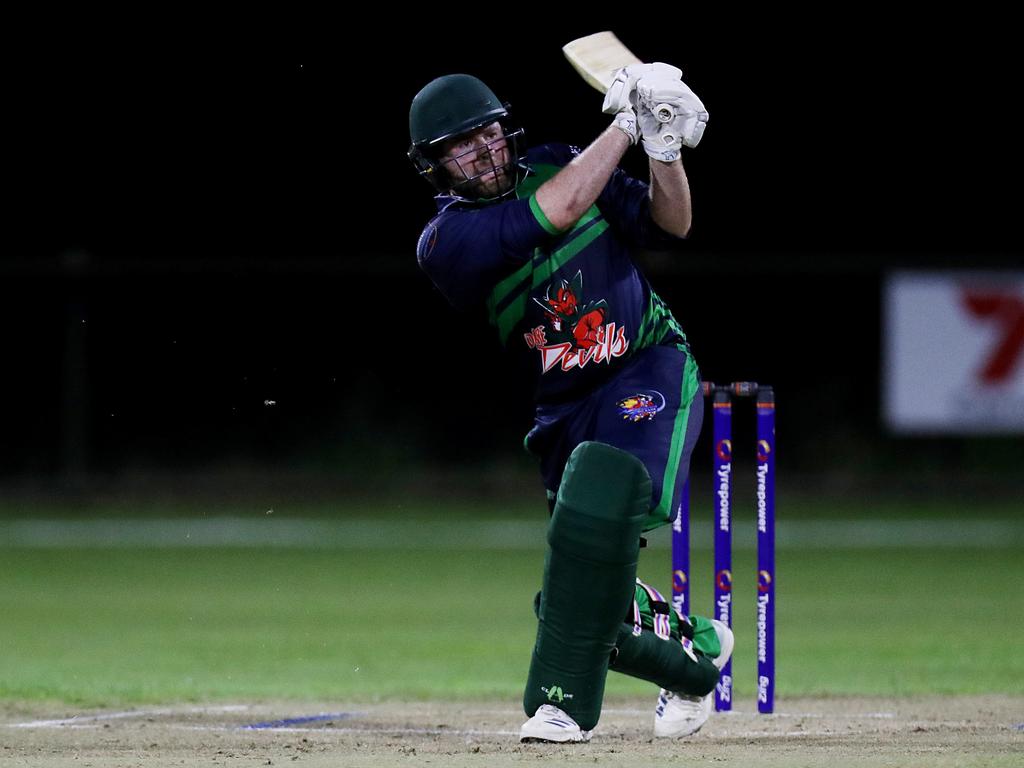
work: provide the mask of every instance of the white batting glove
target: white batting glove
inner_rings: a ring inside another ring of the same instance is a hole
[[[658,77],[644,77],[636,83],[637,112],[645,150],[652,157],[667,163],[678,158],[681,146],[696,147],[702,137],[709,115],[703,104],[693,91],[679,79],[671,80]]]
[[[615,74],[604,99],[602,111],[607,114],[616,114],[626,107],[632,105],[637,81],[644,77],[656,76],[669,80],[679,80],[683,73],[677,68],[667,64],[656,62],[651,64],[636,64],[621,68]]]
[[[615,74],[602,106],[603,113],[616,115],[612,125],[623,131],[629,138],[632,145],[636,145],[641,137],[637,118],[636,105],[636,84],[643,77],[661,77],[672,80],[681,78],[681,70],[668,64],[656,62],[651,64],[636,64],[621,68]]]
[[[664,162],[671,162],[679,158],[682,142],[679,136],[671,132],[671,123],[662,122],[654,113],[651,107],[645,102],[639,102],[637,106],[638,121],[640,128],[644,150],[651,158]]]
[[[636,112],[632,106],[628,105],[616,112],[612,125],[626,134],[630,141],[631,145],[635,146],[640,139],[640,130]]]

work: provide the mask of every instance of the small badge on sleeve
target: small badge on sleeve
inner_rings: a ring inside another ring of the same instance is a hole
[[[430,255],[436,245],[438,237],[438,229],[432,222],[423,231],[420,236],[417,246],[417,257],[421,262]]]

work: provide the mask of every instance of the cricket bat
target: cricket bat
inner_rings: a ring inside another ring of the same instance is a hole
[[[615,72],[625,66],[642,63],[611,31],[603,31],[573,40],[563,47],[563,52],[568,61],[587,83],[603,94],[607,92],[613,80]],[[655,105],[652,110],[659,121],[666,123],[672,120],[675,112],[670,105]]]
[[[603,94],[607,92],[611,84],[615,72],[620,68],[642,62],[610,31],[604,31],[576,39],[563,46],[563,52],[569,62],[587,83]]]

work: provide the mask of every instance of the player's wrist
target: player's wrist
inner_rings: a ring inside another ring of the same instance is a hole
[[[681,160],[681,142],[667,145],[659,138],[650,139],[645,136],[642,141],[643,147],[645,151],[651,160],[668,164]]]
[[[629,140],[631,145],[635,146],[638,142],[640,138],[640,130],[635,112],[632,108],[626,108],[615,114],[612,125],[626,135]]]

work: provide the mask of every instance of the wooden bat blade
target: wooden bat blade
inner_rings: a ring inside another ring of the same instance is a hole
[[[613,75],[619,68],[641,62],[611,31],[604,31],[576,39],[563,46],[563,52],[570,63],[590,86],[602,93],[606,93],[612,81]]]

